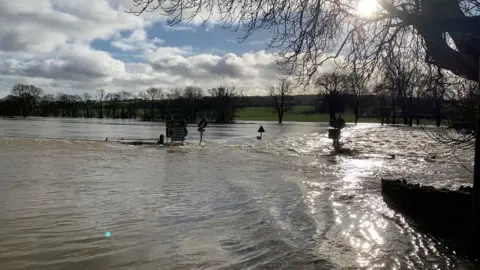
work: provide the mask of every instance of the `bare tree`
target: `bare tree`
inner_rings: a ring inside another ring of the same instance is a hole
[[[197,118],[198,101],[202,98],[203,94],[201,88],[192,86],[189,86],[183,89],[183,96],[186,100],[186,104],[188,104],[188,113],[190,120],[195,121]]]
[[[288,78],[280,78],[276,86],[268,86],[268,92],[270,96],[273,100],[273,106],[277,114],[278,118],[278,123],[281,124],[283,119],[284,113],[288,105],[289,99],[293,89],[291,81],[288,80]]]
[[[361,109],[361,105],[364,97],[368,92],[368,84],[370,76],[364,73],[363,70],[359,69],[357,60],[350,62],[346,68],[345,76],[344,80],[345,86],[347,93],[351,94],[353,98],[353,105],[354,121],[356,125],[362,113]]]
[[[386,99],[388,95],[388,91],[387,86],[386,84],[382,82],[383,83],[378,83],[374,86],[373,93],[380,97],[380,107],[375,112],[375,114],[380,116],[381,120],[381,125],[383,126],[385,122],[385,118],[389,118],[390,114],[390,110],[389,109],[386,105]]]
[[[124,119],[126,118],[126,110],[127,104],[129,101],[132,95],[132,94],[126,91],[121,91],[119,94],[119,98],[121,102],[121,118]]]
[[[162,95],[163,94],[161,89],[159,88],[152,87],[146,90],[146,94],[150,97],[151,103],[151,121],[153,121],[155,117],[154,112],[155,104],[155,100],[161,97]]]
[[[397,112],[397,105],[400,105],[401,114],[404,124],[407,125],[410,113],[408,103],[408,96],[414,93],[410,94],[413,90],[415,83],[415,77],[418,72],[420,72],[416,64],[415,59],[411,58],[400,58],[390,54],[385,58],[384,75],[383,74],[384,83],[390,91],[392,114],[392,124],[396,124]]]
[[[327,103],[329,110],[330,120],[334,120],[339,110],[340,97],[340,93],[345,90],[346,81],[348,80],[348,76],[338,71],[334,71],[321,74],[315,81],[316,86],[320,88],[320,95],[323,95],[324,97],[323,101]]]
[[[80,96],[81,101],[82,99],[83,104],[84,118],[88,118],[90,117],[89,106],[89,105],[91,101],[91,95],[89,93],[85,92]]]
[[[443,118],[442,113],[443,108],[446,95],[448,80],[444,73],[440,68],[434,67],[430,67],[426,74],[425,83],[425,91],[427,96],[432,99],[434,107],[434,115],[437,127],[441,126],[442,118]]]
[[[33,85],[17,84],[13,86],[11,91],[12,95],[16,97],[21,101],[22,107],[22,116],[25,117],[32,111],[32,115],[35,115],[36,106],[40,99],[43,94],[43,90]]]
[[[280,62],[286,72],[298,74],[300,78],[312,79],[320,65],[329,58],[334,58],[342,54],[348,59],[361,57],[371,71],[378,63],[378,58],[386,52],[403,53],[399,48],[405,48],[417,54],[418,58],[471,80],[478,80],[478,67],[480,51],[479,29],[480,21],[480,6],[477,0],[447,0],[443,1],[427,0],[423,1],[411,0],[378,0],[379,9],[368,14],[359,14],[356,1],[334,0],[300,0],[296,1],[286,0],[260,0],[256,1],[240,0],[133,0],[135,8],[129,12],[139,15],[144,12],[158,11],[169,18],[168,23],[171,25],[200,16],[206,20],[213,16],[223,22],[225,27],[244,30],[245,34],[241,40],[245,39],[258,29],[269,29],[273,36],[268,46],[280,49],[279,55],[284,59]]]
[[[166,95],[168,99],[173,100],[178,99],[182,97],[182,89],[179,87],[173,87],[175,88],[171,88]]]
[[[229,87],[221,86],[216,88],[213,88],[208,91],[213,99],[213,105],[216,111],[215,115],[215,119],[217,123],[227,123],[232,122],[235,114],[236,105],[235,102],[236,90],[236,86]]]
[[[116,110],[120,101],[121,97],[121,94],[117,92],[113,92],[115,93],[109,93],[105,96],[105,100],[109,103],[107,103],[107,107],[109,110],[107,117],[117,118],[117,115]]]
[[[31,95],[32,99],[32,107],[33,105],[32,111],[34,117],[36,115],[36,111],[37,105],[40,101],[44,93],[42,89],[38,87],[31,85],[28,90],[29,90],[29,94]]]
[[[139,96],[139,99],[143,101],[143,118],[144,116],[143,120],[147,120],[147,102],[149,99],[148,95],[145,92],[141,92],[138,96]]]
[[[104,89],[98,89],[97,91],[97,95],[96,97],[99,104],[99,113],[98,117],[101,118],[103,118],[104,117],[103,112],[103,104],[105,97],[106,94]]]
[[[186,99],[191,100],[197,100],[201,98],[202,98],[202,89],[198,87],[191,86],[187,86],[183,91],[183,95]]]
[[[136,119],[137,115],[138,104],[139,96],[137,95],[132,95],[132,96],[129,100],[127,108],[128,116],[131,118]]]

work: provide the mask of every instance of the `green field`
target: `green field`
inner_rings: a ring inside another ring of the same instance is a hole
[[[325,113],[322,114],[314,113],[314,106],[294,106],[291,111],[285,112],[283,119],[283,121],[310,122],[329,122],[329,114]],[[279,121],[276,113],[272,107],[247,107],[238,109],[237,108],[235,120],[266,121]],[[340,114],[348,124],[354,122],[354,114],[350,112],[345,112]],[[380,123],[380,118],[364,118],[360,117],[359,122],[368,123]],[[436,121],[432,120],[421,119],[421,124],[426,125],[434,125]],[[397,117],[397,123],[399,124],[403,123],[403,119]]]
[[[285,112],[283,119],[283,121],[311,122],[329,122],[329,114],[324,114],[314,113],[314,106],[294,106],[291,111]],[[248,107],[236,110],[236,120],[268,121],[279,121],[276,113],[272,107]],[[341,114],[346,122],[354,122],[354,117],[353,113],[346,112]],[[374,118],[360,118],[358,122],[378,122],[381,120]]]

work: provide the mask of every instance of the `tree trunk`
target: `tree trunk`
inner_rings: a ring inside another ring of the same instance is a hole
[[[103,118],[103,102],[100,102],[100,105],[99,118]]]
[[[396,110],[395,97],[393,97],[392,102],[392,120],[391,122],[394,126],[396,123]]]
[[[408,108],[408,112],[409,118],[408,125],[411,127],[413,123],[414,110],[413,107],[414,107],[413,104],[413,96],[411,95],[410,94]]]
[[[355,120],[354,119],[355,123],[355,126],[358,122],[358,120],[360,116],[359,109],[360,103],[359,105],[358,101],[357,99],[354,110]]]
[[[154,121],[154,100],[152,97],[151,104],[151,121]]]
[[[403,124],[406,125],[408,124],[408,119],[405,103],[402,97],[402,101],[401,108],[402,112]]]
[[[437,100],[435,104],[435,115],[436,125],[438,128],[441,124],[442,119],[441,112],[441,101],[439,100]]]
[[[381,99],[380,110],[381,120],[381,124],[383,127],[384,123],[384,116],[385,112],[384,103],[384,97],[382,94]]]

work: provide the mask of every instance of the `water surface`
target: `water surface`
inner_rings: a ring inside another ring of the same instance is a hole
[[[458,159],[446,155],[448,151],[430,140],[420,128],[393,127],[365,124],[347,128],[342,139],[345,145],[361,152],[357,157],[330,156],[331,143],[327,138],[327,126],[319,123],[260,123],[245,122],[233,125],[209,125],[204,135],[204,145],[198,146],[199,135],[194,126],[189,128],[187,143],[180,147],[144,146],[139,147],[104,141],[104,137],[129,139],[156,138],[165,130],[164,124],[116,120],[35,118],[24,120],[0,120],[0,269],[303,269],[428,269],[475,268],[432,238],[415,230],[400,216],[386,206],[380,195],[380,178],[403,176],[412,181],[453,188],[470,183],[471,174],[460,165],[460,161],[471,167],[471,153],[465,151]],[[262,141],[255,139],[260,124],[264,126],[266,132]],[[437,160],[428,159],[428,155],[437,155]],[[395,153],[396,159],[388,158]]]

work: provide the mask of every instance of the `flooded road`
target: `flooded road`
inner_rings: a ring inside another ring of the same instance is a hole
[[[469,269],[475,267],[430,237],[415,230],[385,205],[380,194],[380,177],[403,177],[411,181],[453,188],[470,183],[472,176],[459,162],[471,167],[472,153],[464,152],[458,159],[445,155],[446,151],[430,140],[421,128],[386,127],[368,123],[346,128],[342,139],[347,147],[359,150],[358,157],[335,157],[330,155],[331,143],[327,138],[327,125],[317,123],[262,123],[266,131],[261,142],[255,138],[259,123],[244,123],[232,125],[209,125],[204,135],[204,145],[198,146],[199,135],[195,127],[190,127],[186,145],[179,147],[145,146],[137,147],[102,141],[106,138],[157,138],[165,129],[164,124],[132,121],[84,119],[38,119],[0,121],[0,269],[322,269]],[[427,157],[433,153],[438,157],[434,161]],[[396,159],[388,158],[395,153]]]

